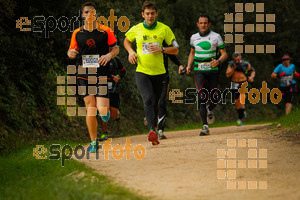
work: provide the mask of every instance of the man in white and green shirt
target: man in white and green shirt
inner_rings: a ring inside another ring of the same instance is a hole
[[[158,13],[155,3],[150,1],[145,1],[142,8],[142,15],[144,19],[144,22],[132,27],[125,35],[124,46],[129,54],[128,59],[131,64],[137,64],[136,73],[136,83],[144,102],[144,110],[149,129],[148,140],[154,145],[159,144],[157,134],[155,129],[156,125],[156,115],[154,106],[158,101],[160,97],[166,76],[166,71],[164,66],[163,53],[170,54],[179,54],[178,46],[173,33],[168,26],[156,20]],[[131,43],[136,40],[137,54],[132,48]],[[169,47],[163,47],[162,42],[165,41]]]
[[[203,127],[201,133],[200,131],[200,136],[209,134],[209,131],[207,121],[207,117],[212,120],[213,116],[213,110],[217,104],[217,97],[216,93],[218,88],[219,78],[219,70],[220,64],[226,60],[228,56],[224,47],[224,43],[220,35],[210,30],[211,23],[210,19],[208,15],[200,15],[198,19],[197,25],[199,29],[199,32],[192,35],[190,39],[191,50],[188,58],[187,75],[193,66],[194,71],[195,81],[198,92],[198,106],[200,109],[200,115],[203,123]],[[218,51],[222,54],[217,60],[217,56]],[[206,107],[207,100],[210,100],[208,106]]]

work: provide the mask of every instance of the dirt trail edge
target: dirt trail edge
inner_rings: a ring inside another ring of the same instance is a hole
[[[95,160],[95,154],[91,155],[89,161],[85,158],[79,160],[99,173],[108,176],[118,184],[126,187],[139,194],[156,199],[164,199],[168,200],[179,199],[212,199],[216,200],[237,199],[296,199],[300,199],[299,181],[300,177],[300,146],[296,142],[288,141],[272,132],[267,123],[259,125],[251,125],[214,128],[210,128],[211,136],[199,136],[200,129],[171,132],[166,132],[167,140],[161,140],[160,145],[152,146],[147,140],[146,135],[142,135],[127,137],[135,148],[139,143],[145,147],[146,155],[142,160],[137,160],[134,155],[134,150],[130,150],[130,160],[126,160],[126,152],[124,148],[124,158],[115,161],[111,149],[108,154],[108,160],[104,160],[104,150],[100,149],[99,160]],[[114,147],[118,144],[123,147],[127,142],[125,138],[114,138],[110,144]],[[226,157],[223,151],[227,152]]]

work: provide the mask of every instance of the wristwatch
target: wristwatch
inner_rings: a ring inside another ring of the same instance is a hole
[[[163,48],[162,46],[162,52],[166,51],[165,50],[164,46]]]
[[[221,60],[218,60],[219,64],[221,64]]]

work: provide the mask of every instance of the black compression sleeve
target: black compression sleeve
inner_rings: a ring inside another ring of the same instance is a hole
[[[126,74],[126,70],[125,65],[124,67],[119,58],[120,57],[115,57],[114,59],[116,60],[118,69],[119,70],[119,74],[122,79]]]
[[[182,65],[180,61],[179,60],[176,55],[169,55],[171,54],[168,55],[172,62],[178,66]]]

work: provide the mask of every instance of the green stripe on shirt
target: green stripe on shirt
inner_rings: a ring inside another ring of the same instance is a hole
[[[207,54],[216,53],[216,50],[211,50],[213,51],[195,51],[197,55],[198,54]]]
[[[215,60],[216,56],[208,57],[196,57],[195,55],[194,60],[205,61],[210,60],[208,59],[214,58]]]

